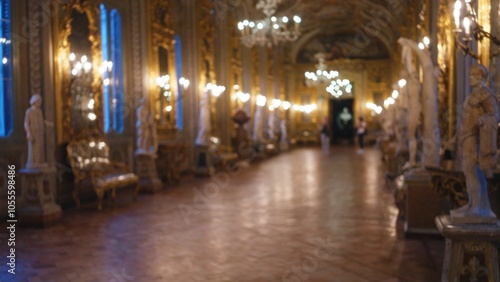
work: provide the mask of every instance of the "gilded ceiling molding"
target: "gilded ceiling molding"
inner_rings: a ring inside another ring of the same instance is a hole
[[[102,90],[99,71],[96,67],[93,68],[93,79],[92,86],[95,102],[94,106],[98,128],[89,129],[89,132],[74,132],[71,119],[72,109],[72,105],[70,89],[71,83],[69,54],[70,56],[70,46],[69,37],[72,31],[72,19],[71,14],[73,10],[86,15],[89,21],[89,40],[91,44],[91,53],[93,66],[101,65],[102,54],[98,21],[100,13],[99,4],[96,0],[69,0],[62,7],[56,34],[56,40],[58,40],[58,55],[56,61],[56,68],[60,79],[56,78],[56,91],[61,100],[62,112],[62,118],[59,122],[58,127],[60,129],[58,133],[58,140],[63,143],[80,137],[84,135],[93,134],[104,135],[103,124],[102,97]],[[57,81],[60,80],[61,84],[60,89]]]

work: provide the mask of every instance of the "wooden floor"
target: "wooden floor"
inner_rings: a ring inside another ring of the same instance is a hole
[[[404,239],[391,192],[384,185],[384,169],[379,150],[367,148],[362,156],[352,147],[333,147],[330,156],[322,156],[320,148],[301,148],[261,161],[252,163],[250,167],[213,178],[184,177],[181,184],[154,195],[141,195],[138,202],[131,202],[130,191],[118,192],[115,204],[105,203],[103,211],[97,212],[95,203],[89,203],[80,210],[66,210],[61,223],[46,229],[17,229],[16,240],[17,273],[14,277],[6,272],[5,258],[7,254],[4,231],[2,239],[0,281],[167,281],[171,282],[196,281],[342,281],[439,281],[444,251],[444,241],[438,238]]]

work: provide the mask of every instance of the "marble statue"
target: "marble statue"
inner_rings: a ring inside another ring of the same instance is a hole
[[[198,134],[194,144],[201,146],[210,146],[211,127],[210,106],[210,98],[211,92],[209,88],[205,88],[202,93],[200,103],[199,127]]]
[[[397,41],[402,45],[402,60],[404,68],[406,71],[406,95],[408,106],[407,108],[408,112],[408,130],[409,152],[409,160],[405,167],[413,167],[418,165],[417,160],[417,148],[419,140],[417,138],[417,134],[422,106],[420,100],[421,87],[419,79],[419,75],[415,69],[412,60],[411,48],[407,45],[408,41],[401,38]]]
[[[403,155],[408,154],[409,150],[408,143],[409,145],[408,134],[408,109],[406,88],[401,88],[403,89],[399,89],[399,95],[393,107],[395,136],[396,136],[396,155]],[[399,86],[393,85],[393,89],[398,89]]]
[[[383,135],[382,139],[387,141],[391,140],[391,138],[394,134],[394,132],[393,111],[394,107],[392,107],[385,109],[380,115],[379,122],[384,134]]]
[[[462,165],[466,180],[466,184],[469,200],[466,205],[457,209],[451,211],[452,220],[459,218],[466,218],[466,223],[496,223],[496,216],[491,210],[488,195],[486,180],[486,176],[492,177],[492,170],[496,167],[498,157],[497,146],[497,126],[499,119],[499,111],[497,98],[491,90],[485,84],[488,74],[487,69],[481,65],[476,65],[470,68],[469,75],[469,81],[472,91],[469,96],[465,99],[463,106],[462,130],[459,139],[460,144],[462,147]]]
[[[268,127],[269,125],[268,132],[268,138],[272,140],[273,140],[276,138],[277,138],[275,134],[276,130],[276,117],[274,113],[275,112],[271,112],[268,117]]]
[[[402,45],[412,49],[416,53],[419,60],[423,75],[422,90],[423,127],[423,133],[422,135],[423,141],[425,140],[427,144],[431,144],[433,146],[423,146],[424,150],[422,156],[425,166],[439,167],[440,159],[440,134],[438,122],[438,103],[437,99],[438,75],[438,70],[433,64],[430,52],[426,49],[420,49],[415,41],[402,37],[397,41]]]
[[[285,119],[282,119],[280,123],[281,137],[281,138],[280,142],[283,143],[287,142],[287,128]]]
[[[253,130],[252,139],[255,141],[262,141],[263,137],[262,134],[263,114],[263,107],[259,106],[257,106],[255,112],[254,122],[254,126]]]
[[[137,132],[137,149],[136,153],[141,154],[156,154],[158,144],[156,128],[154,117],[154,113],[151,113],[149,109],[149,104],[145,98],[143,98],[139,101],[139,105],[136,112],[137,116],[136,128]]]
[[[35,94],[30,98],[30,103],[31,107],[27,109],[25,113],[24,126],[26,133],[26,137],[28,141],[28,156],[26,166],[29,169],[42,167],[47,166],[45,155],[45,125],[48,124],[44,119],[42,109],[41,111],[42,98],[39,94]]]

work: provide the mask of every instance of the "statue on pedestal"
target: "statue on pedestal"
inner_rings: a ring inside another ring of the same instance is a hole
[[[469,200],[466,205],[457,209],[451,211],[451,217],[453,221],[464,223],[489,223],[494,224],[497,220],[496,216],[491,210],[488,195],[486,176],[491,177],[493,169],[496,167],[498,157],[497,148],[497,126],[499,119],[499,113],[498,102],[495,95],[485,84],[488,74],[487,69],[481,65],[476,65],[470,68],[469,75],[469,81],[472,91],[469,96],[465,99],[463,106],[462,131],[459,140],[462,150],[462,165],[466,180],[466,184]]]
[[[406,81],[406,90],[408,105],[408,127],[409,149],[409,162],[404,166],[411,167],[418,166],[417,159],[417,148],[418,142],[417,137],[417,131],[420,121],[421,108],[422,108],[420,100],[421,87],[418,74],[413,65],[411,50],[408,44],[408,41],[401,37],[398,41],[402,46],[402,61],[407,74]]]
[[[154,118],[154,113],[151,113],[149,109],[149,104],[145,98],[143,98],[139,101],[139,105],[136,112],[137,118],[136,126],[137,134],[137,149],[136,154],[156,154],[158,143],[157,137],[156,126]]]
[[[282,119],[280,123],[281,137],[280,143],[286,143],[287,141],[287,131],[286,120],[284,119]]]
[[[210,146],[211,126],[210,103],[210,99],[211,91],[209,88],[205,88],[202,93],[200,103],[199,125],[199,129],[197,137],[194,144],[201,146]]]
[[[31,107],[25,112],[24,126],[26,133],[26,137],[28,141],[28,156],[26,166],[27,169],[46,167],[47,165],[45,155],[45,125],[51,125],[51,123],[45,121],[41,110],[42,98],[39,94],[34,94],[30,100]]]
[[[252,139],[255,141],[262,141],[263,139],[262,125],[263,121],[263,107],[261,106],[257,106],[255,112],[254,121],[254,125]]]
[[[440,134],[438,122],[438,104],[437,100],[438,74],[439,69],[434,66],[430,52],[426,49],[420,49],[415,41],[401,37],[398,41],[401,45],[406,46],[416,52],[418,58],[423,71],[422,94],[422,109],[424,109],[423,116],[423,126],[424,130],[422,135],[424,140],[433,145],[434,146],[424,146],[423,159],[424,164],[427,166],[439,167],[440,159],[439,150],[441,141],[440,140]]]

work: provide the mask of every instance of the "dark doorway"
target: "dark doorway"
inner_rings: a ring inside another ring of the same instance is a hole
[[[333,132],[331,142],[335,144],[354,144],[354,120],[353,107],[354,99],[330,99],[330,111],[332,119],[331,122],[332,122],[331,127]]]

